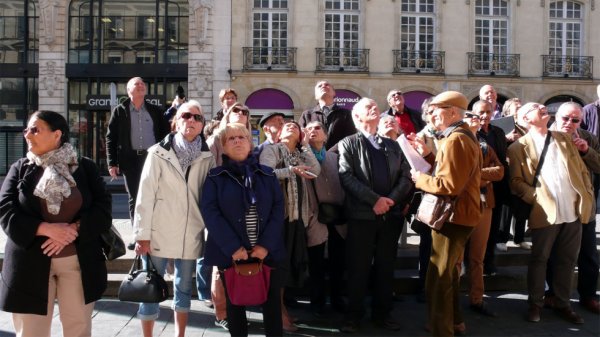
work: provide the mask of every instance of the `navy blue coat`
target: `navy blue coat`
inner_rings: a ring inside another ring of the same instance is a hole
[[[245,219],[247,208],[243,185],[226,166],[220,166],[210,170],[203,187],[201,206],[201,211],[208,233],[204,256],[204,263],[223,269],[232,265],[232,255],[242,246],[249,250],[251,247],[246,228]],[[268,265],[274,266],[285,259],[285,251],[283,238],[284,208],[283,196],[279,182],[271,168],[263,165],[256,165],[254,172],[254,190],[257,198],[258,228],[258,240],[256,244],[268,249],[268,254],[264,261]]]

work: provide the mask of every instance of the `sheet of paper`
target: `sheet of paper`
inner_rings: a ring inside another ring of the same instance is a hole
[[[403,133],[397,140],[400,146],[412,169],[425,173],[429,173],[431,166],[412,146]]]
[[[491,120],[490,123],[491,124],[501,128],[504,131],[505,135],[511,133],[515,128],[515,122],[513,117],[511,116],[507,116],[509,117],[503,117]]]

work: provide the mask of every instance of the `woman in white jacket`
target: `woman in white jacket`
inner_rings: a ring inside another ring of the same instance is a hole
[[[149,254],[159,273],[164,274],[168,259],[174,259],[175,271],[173,309],[175,313],[175,336],[184,336],[190,307],[193,284],[192,276],[196,265],[196,259],[200,256],[204,223],[199,209],[200,195],[208,171],[215,166],[215,161],[201,135],[205,120],[199,103],[193,100],[181,105],[175,117],[176,131],[167,136],[159,143],[148,149],[148,155],[142,171],[134,218],[135,250],[136,254],[143,255],[145,264]],[[154,321],[159,315],[159,303],[141,303],[137,314],[141,320],[143,336],[152,336]]]

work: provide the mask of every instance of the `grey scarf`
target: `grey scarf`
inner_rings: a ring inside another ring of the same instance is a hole
[[[190,166],[193,161],[201,154],[202,150],[202,139],[199,134],[194,140],[190,142],[185,139],[181,133],[177,132],[173,138],[173,148],[175,152],[183,172],[185,173]]]
[[[70,196],[71,192],[71,188],[76,186],[76,182],[72,176],[72,174],[78,167],[77,153],[70,143],[65,143],[60,148],[48,152],[40,156],[28,151],[26,156],[30,161],[44,169],[43,174],[35,188],[34,195],[46,200],[48,212],[55,215],[59,213],[61,204],[64,199]]]

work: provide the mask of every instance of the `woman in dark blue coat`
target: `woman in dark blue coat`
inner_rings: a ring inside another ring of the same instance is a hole
[[[201,209],[208,233],[204,257],[206,265],[215,265],[222,271],[231,266],[234,260],[246,260],[250,258],[263,259],[264,263],[272,267],[267,301],[262,305],[266,336],[282,336],[282,330],[280,290],[283,281],[279,265],[285,256],[282,231],[284,218],[283,197],[278,180],[271,168],[258,164],[257,158],[251,154],[251,135],[244,124],[231,123],[220,131],[219,137],[224,148],[223,165],[211,170],[203,187]],[[246,336],[248,332],[245,307],[233,305],[227,296],[227,306],[228,328],[232,336]]]
[[[69,135],[68,125],[64,117],[58,113],[50,111],[38,111],[31,116],[24,134],[28,147],[27,157],[19,160],[11,166],[0,191],[0,224],[7,236],[0,286],[0,310],[13,313],[13,321],[17,336],[49,336],[53,317],[54,301],[57,299],[64,336],[91,336],[91,319],[95,301],[100,299],[107,285],[107,271],[101,245],[100,234],[111,227],[111,198],[94,162],[86,158],[78,158],[74,148],[68,143]]]

